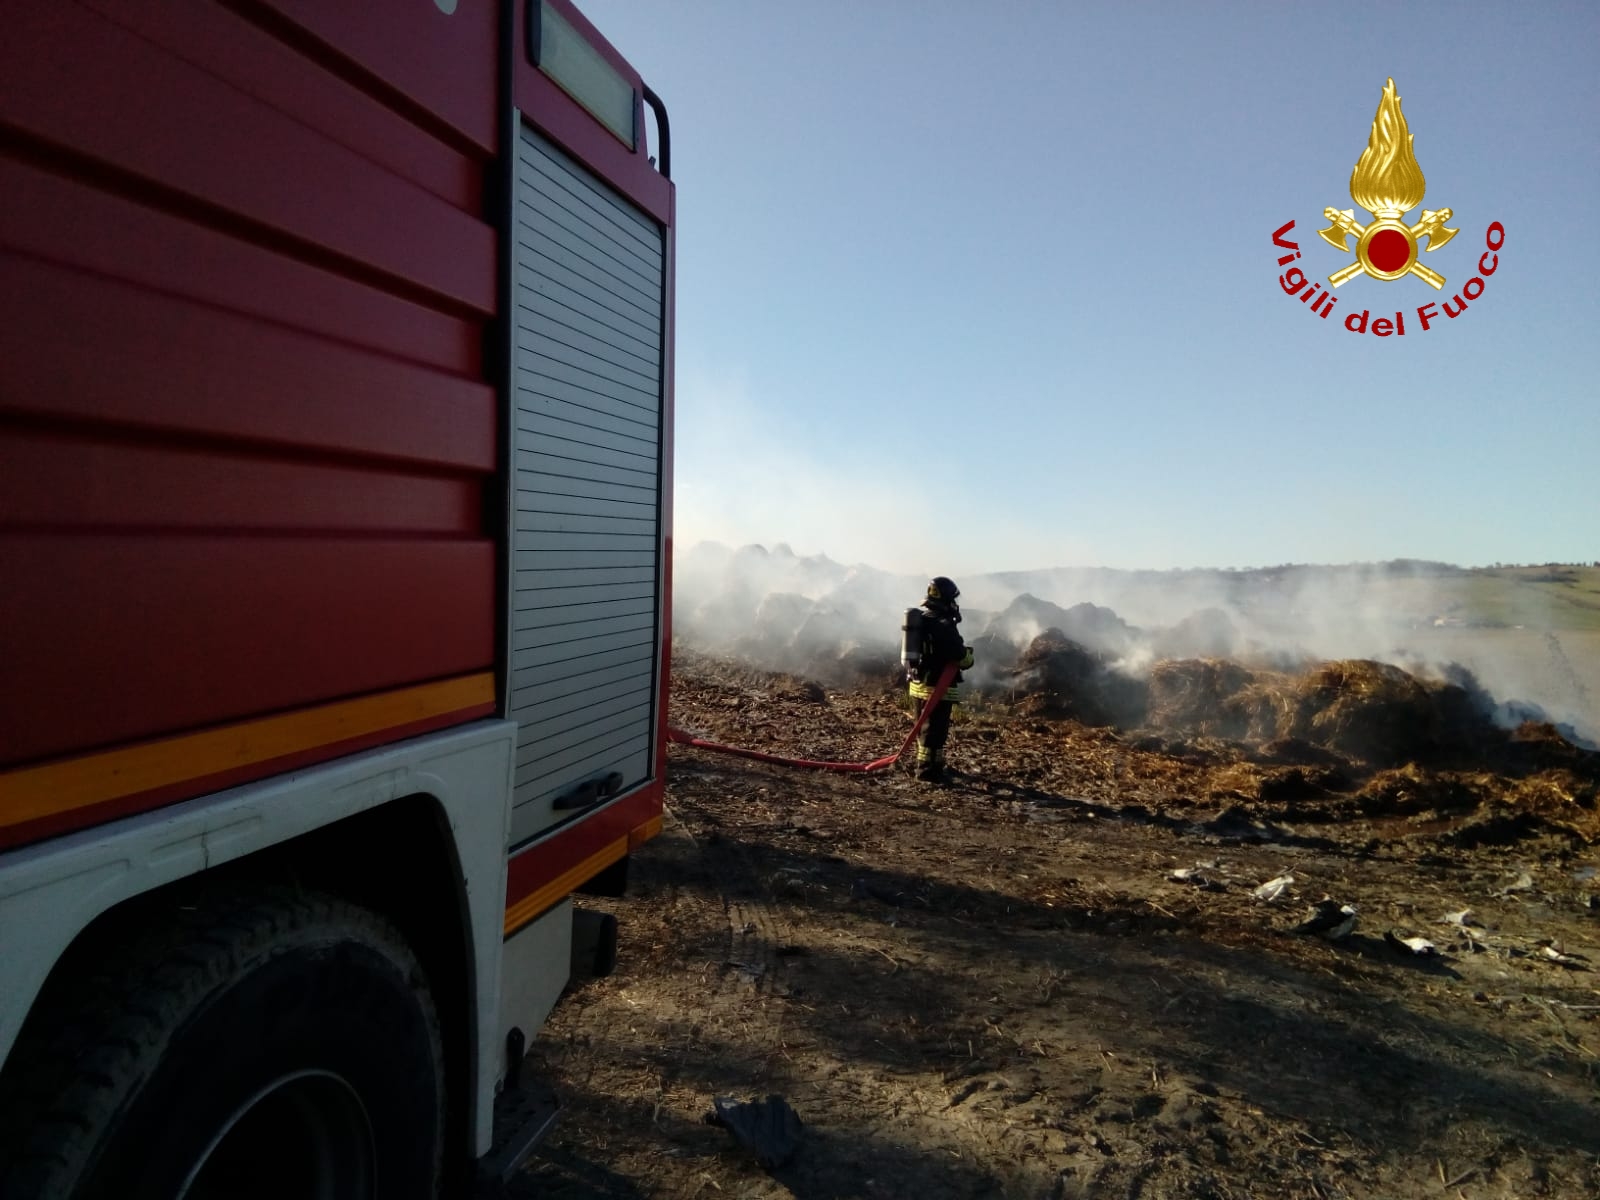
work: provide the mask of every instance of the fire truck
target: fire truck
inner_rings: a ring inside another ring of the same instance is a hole
[[[641,77],[567,0],[0,0],[0,1196],[31,1197],[426,1197],[462,1195],[506,1179],[551,1116],[551,1098],[521,1070],[525,1049],[577,968],[603,971],[615,951],[615,921],[573,905],[574,893],[619,894],[631,852],[661,829],[669,662],[674,214],[667,110]]]

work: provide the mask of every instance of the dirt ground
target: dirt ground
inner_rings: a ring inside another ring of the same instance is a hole
[[[560,1124],[517,1182],[516,1196],[597,1200],[643,1197],[965,1198],[1594,1197],[1600,1194],[1600,888],[1595,756],[1565,754],[1560,772],[1530,759],[1379,770],[1308,753],[1302,761],[1213,739],[1169,740],[986,709],[957,722],[951,741],[952,786],[925,786],[897,771],[871,776],[801,772],[673,746],[666,832],[635,855],[630,896],[586,903],[618,914],[622,945],[615,975],[574,985],[531,1050],[568,1102]],[[724,661],[686,657],[675,664],[673,723],[720,741],[805,757],[866,761],[896,746],[910,725],[897,694],[880,682],[836,691]],[[804,1122],[798,1151],[772,1168],[707,1117],[715,1097],[755,1100],[779,1094]],[[1295,929],[1323,898],[1357,909],[1355,929],[1338,942]],[[1421,937],[1437,952],[1415,955],[1399,939]],[[1284,875],[1275,901],[1254,893]]]

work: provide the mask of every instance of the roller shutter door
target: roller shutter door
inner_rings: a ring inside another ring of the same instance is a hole
[[[586,782],[619,773],[626,790],[652,774],[662,576],[660,466],[662,442],[663,232],[538,133],[521,127],[515,186],[514,300],[516,305],[511,446],[515,494],[512,502],[509,709],[519,731],[511,841],[523,841],[572,813],[552,808],[554,801]]]

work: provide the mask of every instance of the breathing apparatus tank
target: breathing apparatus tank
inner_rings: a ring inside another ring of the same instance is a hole
[[[909,672],[913,672],[920,666],[920,654],[922,639],[922,625],[923,615],[921,609],[913,607],[905,610],[902,626],[901,663]]]

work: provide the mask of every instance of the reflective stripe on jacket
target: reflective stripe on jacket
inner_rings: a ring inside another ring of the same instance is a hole
[[[931,697],[937,686],[936,682],[925,683],[917,680],[912,680],[909,684],[909,694],[913,699],[924,700]],[[959,685],[953,685],[944,693],[943,702],[954,704],[959,703]]]

